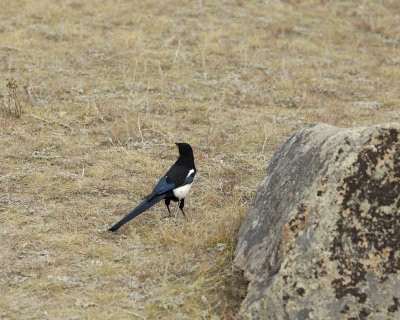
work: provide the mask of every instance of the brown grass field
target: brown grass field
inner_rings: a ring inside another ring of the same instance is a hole
[[[345,127],[400,121],[400,2],[396,0],[214,1],[126,1],[77,1],[22,1],[0,0],[0,319],[232,319],[237,311],[246,286],[231,264],[238,229],[273,153],[288,136],[309,123],[322,122]],[[177,158],[176,140],[190,142],[194,148],[199,175],[187,200],[188,222],[174,205],[175,218],[166,218],[166,208],[162,203],[125,226],[115,235],[105,230],[138,203]]]

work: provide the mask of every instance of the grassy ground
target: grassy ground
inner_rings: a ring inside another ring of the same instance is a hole
[[[0,2],[0,287],[0,319],[142,319],[216,319],[233,317],[244,293],[243,281],[230,268],[237,230],[273,152],[293,132],[311,122],[324,122],[339,126],[358,126],[400,120],[400,54],[400,4],[397,0],[367,1],[330,1],[326,0],[284,1],[65,1],[4,1]],[[162,204],[133,221],[116,234],[109,234],[106,229],[134,206],[173,162],[177,155],[175,141],[187,141],[194,146],[199,175],[187,202],[188,222],[184,221],[175,207],[176,218],[164,219],[167,210]],[[18,119],[15,106],[18,101],[24,113]],[[8,79],[14,79],[18,87],[14,89]]]

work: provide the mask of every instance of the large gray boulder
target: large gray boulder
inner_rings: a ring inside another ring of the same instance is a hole
[[[263,319],[400,319],[400,124],[394,124],[362,128],[344,129],[322,124],[308,126],[295,134],[277,151],[258,190],[256,197],[241,227],[234,262],[244,273],[249,282],[247,295],[241,306],[240,316],[244,318]]]

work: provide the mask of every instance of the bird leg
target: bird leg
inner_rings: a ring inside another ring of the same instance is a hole
[[[165,204],[167,207],[169,214],[168,218],[169,217],[170,217],[174,216],[172,215],[169,207],[171,200],[169,199],[165,199]]]
[[[187,218],[183,210],[184,206],[184,199],[185,198],[181,199],[179,205],[179,209],[180,209],[182,213],[186,220]]]

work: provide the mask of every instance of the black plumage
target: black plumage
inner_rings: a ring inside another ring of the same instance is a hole
[[[171,214],[169,206],[172,201],[179,202],[179,207],[183,215],[186,217],[183,210],[184,206],[184,199],[188,193],[197,171],[195,165],[192,147],[187,143],[176,143],[179,150],[179,156],[177,160],[164,176],[159,181],[150,194],[145,197],[143,202],[136,207],[118,222],[108,229],[114,231],[118,230],[124,224],[141,214],[160,201],[164,199],[170,216]]]

